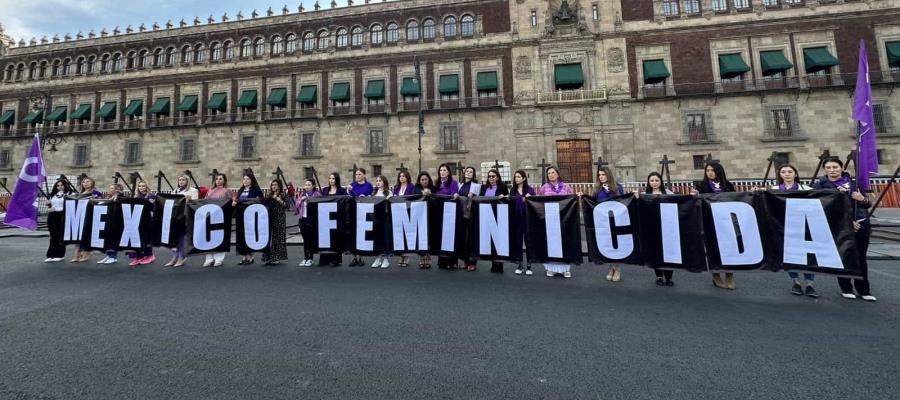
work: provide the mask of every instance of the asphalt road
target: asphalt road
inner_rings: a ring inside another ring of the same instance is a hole
[[[576,267],[573,279],[546,278],[541,267],[533,277],[493,274],[484,262],[476,273],[443,270],[295,267],[301,248],[291,246],[292,265],[238,267],[233,255],[225,268],[203,269],[195,258],[184,268],[110,266],[42,263],[46,239],[1,239],[0,250],[0,399],[741,399],[896,399],[900,390],[900,265],[895,261],[874,261],[870,267],[877,304],[840,299],[835,279],[819,275],[820,300],[792,296],[784,273],[761,272],[737,274],[737,291],[714,289],[707,274],[675,273],[675,288],[656,287],[651,270],[627,266],[620,284],[605,282],[605,269],[592,265]]]

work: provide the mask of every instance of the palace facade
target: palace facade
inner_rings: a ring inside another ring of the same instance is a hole
[[[17,42],[0,32],[0,174],[12,187],[34,132],[58,139],[44,147],[48,175],[91,175],[103,186],[117,172],[127,175],[136,170],[149,180],[161,170],[172,178],[190,169],[203,185],[213,169],[227,173],[234,183],[243,169],[252,168],[263,181],[279,166],[295,184],[316,169],[321,177],[334,170],[346,175],[355,164],[392,178],[400,166],[418,170],[420,106],[424,117],[421,150],[422,168],[433,172],[440,163],[488,167],[500,162],[506,180],[511,170],[522,169],[539,182],[542,164],[557,164],[568,182],[590,182],[598,156],[610,163],[621,180],[640,181],[667,155],[674,180],[699,177],[706,157],[722,160],[731,177],[762,177],[770,156],[796,164],[804,176],[812,173],[823,150],[844,157],[855,147],[855,122],[850,118],[859,42],[865,40],[869,56],[883,174],[900,162],[900,93],[893,93],[900,83],[900,0],[400,0],[300,11],[286,9],[227,20],[224,16],[145,26]]]

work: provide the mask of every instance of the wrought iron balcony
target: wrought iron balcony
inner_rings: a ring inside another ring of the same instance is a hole
[[[575,103],[590,102],[607,101],[607,91],[605,87],[601,87],[600,89],[588,90],[583,89],[579,90],[563,90],[551,92],[539,92],[537,95],[537,104],[558,104]]]

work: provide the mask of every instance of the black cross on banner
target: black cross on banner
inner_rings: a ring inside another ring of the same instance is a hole
[[[541,163],[537,166],[542,169],[541,170],[542,179],[541,184],[545,184],[547,179],[546,170],[549,167],[553,165],[548,163],[544,160],[546,159],[542,158]]]

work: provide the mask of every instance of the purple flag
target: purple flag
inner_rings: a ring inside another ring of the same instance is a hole
[[[860,190],[867,191],[871,189],[870,182],[870,174],[877,174],[878,170],[876,131],[874,112],[872,104],[871,87],[869,79],[869,70],[868,59],[864,40],[860,41],[858,74],[854,96],[853,119],[858,121],[858,138],[857,179]]]
[[[18,178],[13,195],[7,209],[7,213],[4,220],[5,224],[19,227],[30,230],[36,230],[37,226],[38,211],[35,202],[39,195],[39,186],[45,182],[46,174],[41,152],[39,135],[36,133]]]

